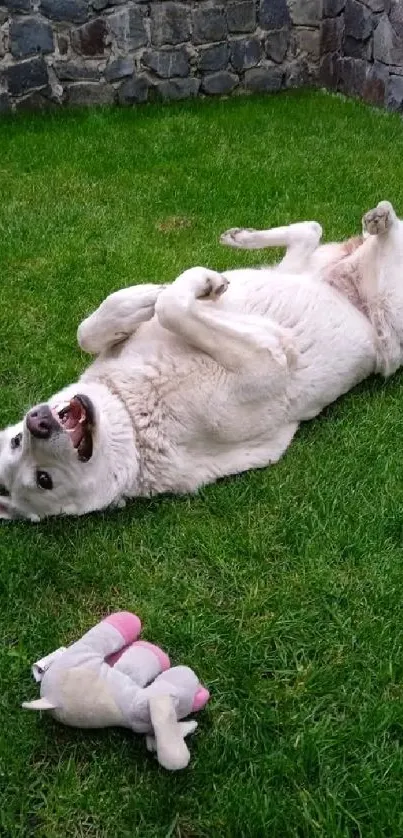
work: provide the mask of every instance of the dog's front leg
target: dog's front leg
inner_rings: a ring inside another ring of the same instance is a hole
[[[108,296],[96,310],[78,326],[77,338],[79,345],[85,352],[96,355],[121,342],[134,333],[141,324],[149,320],[154,316],[156,300],[165,286],[163,285],[145,284],[122,289]]]
[[[240,371],[252,368],[258,371],[270,359],[281,367],[286,368],[295,361],[295,352],[291,333],[267,317],[239,314],[216,304],[217,299],[226,291],[229,283],[225,276],[202,266],[187,270],[182,274],[160,294],[155,309],[158,319],[163,327],[185,339],[192,346],[206,353],[222,366],[231,371]]]

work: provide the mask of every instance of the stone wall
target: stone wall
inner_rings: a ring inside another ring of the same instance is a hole
[[[323,0],[323,19],[322,23],[320,81],[326,87],[336,89],[350,95],[356,95],[373,104],[384,105],[393,110],[403,110],[403,0]]]
[[[155,98],[178,99],[200,95],[209,96],[247,91],[272,91],[317,81],[320,57],[322,0],[150,0],[0,0],[0,111],[58,106],[65,103],[73,105],[134,104]],[[341,18],[336,18],[335,26],[341,26]]]

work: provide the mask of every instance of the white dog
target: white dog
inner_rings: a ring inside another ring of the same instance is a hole
[[[221,237],[222,244],[244,248],[287,247],[283,261],[273,268],[232,270],[223,275],[200,266],[186,271],[170,285],[140,285],[113,293],[78,329],[79,345],[97,358],[77,382],[30,411],[20,423],[0,433],[0,517],[37,519],[60,514],[78,515],[124,502],[126,498],[166,492],[189,493],[220,477],[275,463],[287,449],[300,423],[317,415],[323,408],[373,372],[389,375],[403,363],[403,225],[388,202],[383,202],[363,218],[364,235],[343,243],[319,246],[322,230],[317,222],[306,222],[264,231],[230,230]]]

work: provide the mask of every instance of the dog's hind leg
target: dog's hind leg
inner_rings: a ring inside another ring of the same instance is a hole
[[[376,207],[365,214],[363,218],[363,230],[369,235],[359,252],[360,259],[359,268],[366,297],[367,315],[374,327],[377,341],[377,371],[387,377],[402,365],[402,343],[401,320],[402,301],[401,284],[401,267],[403,260],[403,223],[397,216],[391,204],[383,200]]]
[[[141,324],[149,320],[154,316],[156,300],[165,286],[161,285],[145,284],[123,289],[109,295],[95,311],[78,326],[77,337],[79,345],[85,352],[96,355],[121,342],[134,333]]]
[[[283,271],[298,272],[306,269],[310,258],[319,245],[322,235],[322,228],[316,221],[308,221],[280,227],[263,230],[232,228],[221,235],[220,240],[221,244],[236,248],[252,250],[273,247],[286,247],[286,253],[279,266]]]

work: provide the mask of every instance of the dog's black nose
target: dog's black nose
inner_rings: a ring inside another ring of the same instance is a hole
[[[58,430],[59,426],[47,404],[43,404],[34,408],[27,414],[26,421],[27,428],[34,437],[41,439],[48,439],[54,430]]]

